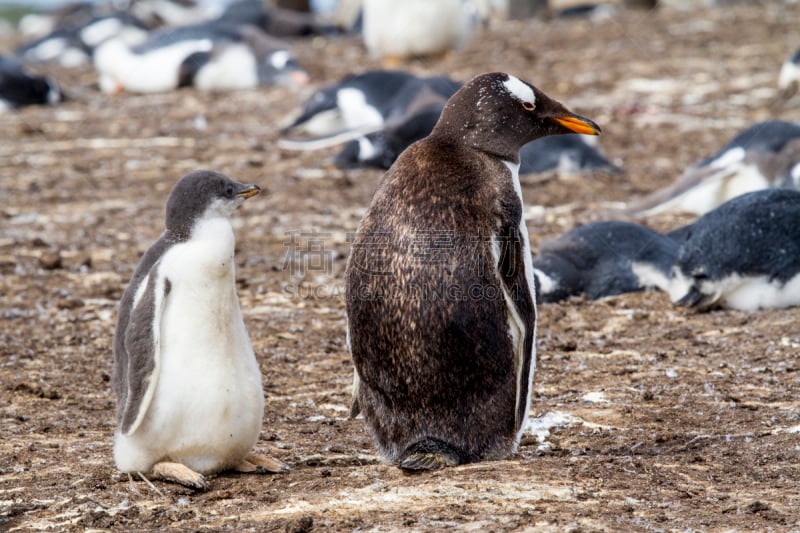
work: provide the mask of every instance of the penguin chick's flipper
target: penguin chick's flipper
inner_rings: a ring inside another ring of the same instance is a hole
[[[236,471],[242,473],[256,473],[260,474],[273,473],[281,473],[290,471],[290,467],[286,464],[276,459],[268,457],[264,455],[255,453],[249,453],[235,468]]]
[[[455,466],[462,463],[461,456],[455,448],[439,439],[427,438],[408,447],[401,457],[398,463],[399,468],[407,472],[417,472],[434,470],[450,466]]]
[[[190,468],[180,463],[172,462],[159,462],[154,465],[152,471],[152,475],[160,479],[177,483],[193,489],[204,491],[209,488],[208,484],[203,475],[190,469]]]

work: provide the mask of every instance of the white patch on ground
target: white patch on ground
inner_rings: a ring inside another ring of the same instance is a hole
[[[605,397],[604,392],[598,391],[592,391],[594,392],[589,392],[585,394],[581,397],[581,401],[585,403],[606,403],[610,401]]]
[[[574,424],[581,423],[581,419],[572,415],[558,411],[554,412],[545,414],[540,417],[529,419],[524,429],[525,432],[535,437],[540,445],[540,449],[543,446],[547,447],[546,439],[549,437],[551,428],[563,427]]]
[[[678,373],[677,372],[674,368],[670,368],[665,371],[665,375],[669,378],[673,379],[678,377]]]

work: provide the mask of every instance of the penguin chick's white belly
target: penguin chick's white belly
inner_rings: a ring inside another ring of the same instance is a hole
[[[124,471],[149,471],[155,463],[164,460],[179,462],[203,474],[234,468],[255,445],[261,428],[263,408],[263,394],[260,373],[242,317],[235,289],[233,256],[234,240],[230,223],[224,219],[215,219],[204,223],[188,242],[174,246],[162,258],[158,273],[170,280],[171,286],[161,319],[158,382],[149,410],[139,428],[130,437],[117,433],[115,454],[118,466]]]

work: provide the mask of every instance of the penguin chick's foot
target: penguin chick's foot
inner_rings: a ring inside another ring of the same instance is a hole
[[[152,475],[160,479],[174,482],[194,489],[203,491],[209,488],[208,484],[203,475],[190,469],[186,466],[180,463],[170,462],[160,462],[155,464],[152,470]]]
[[[289,466],[279,460],[255,453],[249,453],[235,469],[239,473],[256,473],[260,474],[273,473],[279,473],[291,471]]]
[[[459,453],[450,445],[437,439],[428,438],[411,445],[402,456],[398,463],[399,468],[410,473],[424,471],[434,470],[450,466],[455,466],[462,463]]]

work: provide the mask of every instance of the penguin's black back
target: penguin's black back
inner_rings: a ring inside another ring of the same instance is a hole
[[[555,291],[540,295],[543,302],[553,302],[584,293],[591,299],[638,291],[645,289],[632,269],[632,263],[647,263],[667,277],[677,255],[679,245],[672,239],[644,226],[622,221],[603,221],[578,227],[556,239],[543,243],[540,252],[533,262],[533,266],[559,282]]]
[[[748,275],[767,275],[770,280],[787,281],[800,271],[800,192],[787,189],[767,189],[738,196],[700,218],[682,234],[685,240],[679,251],[677,263],[683,272],[690,275],[698,271],[710,279],[721,279],[731,274]]]

